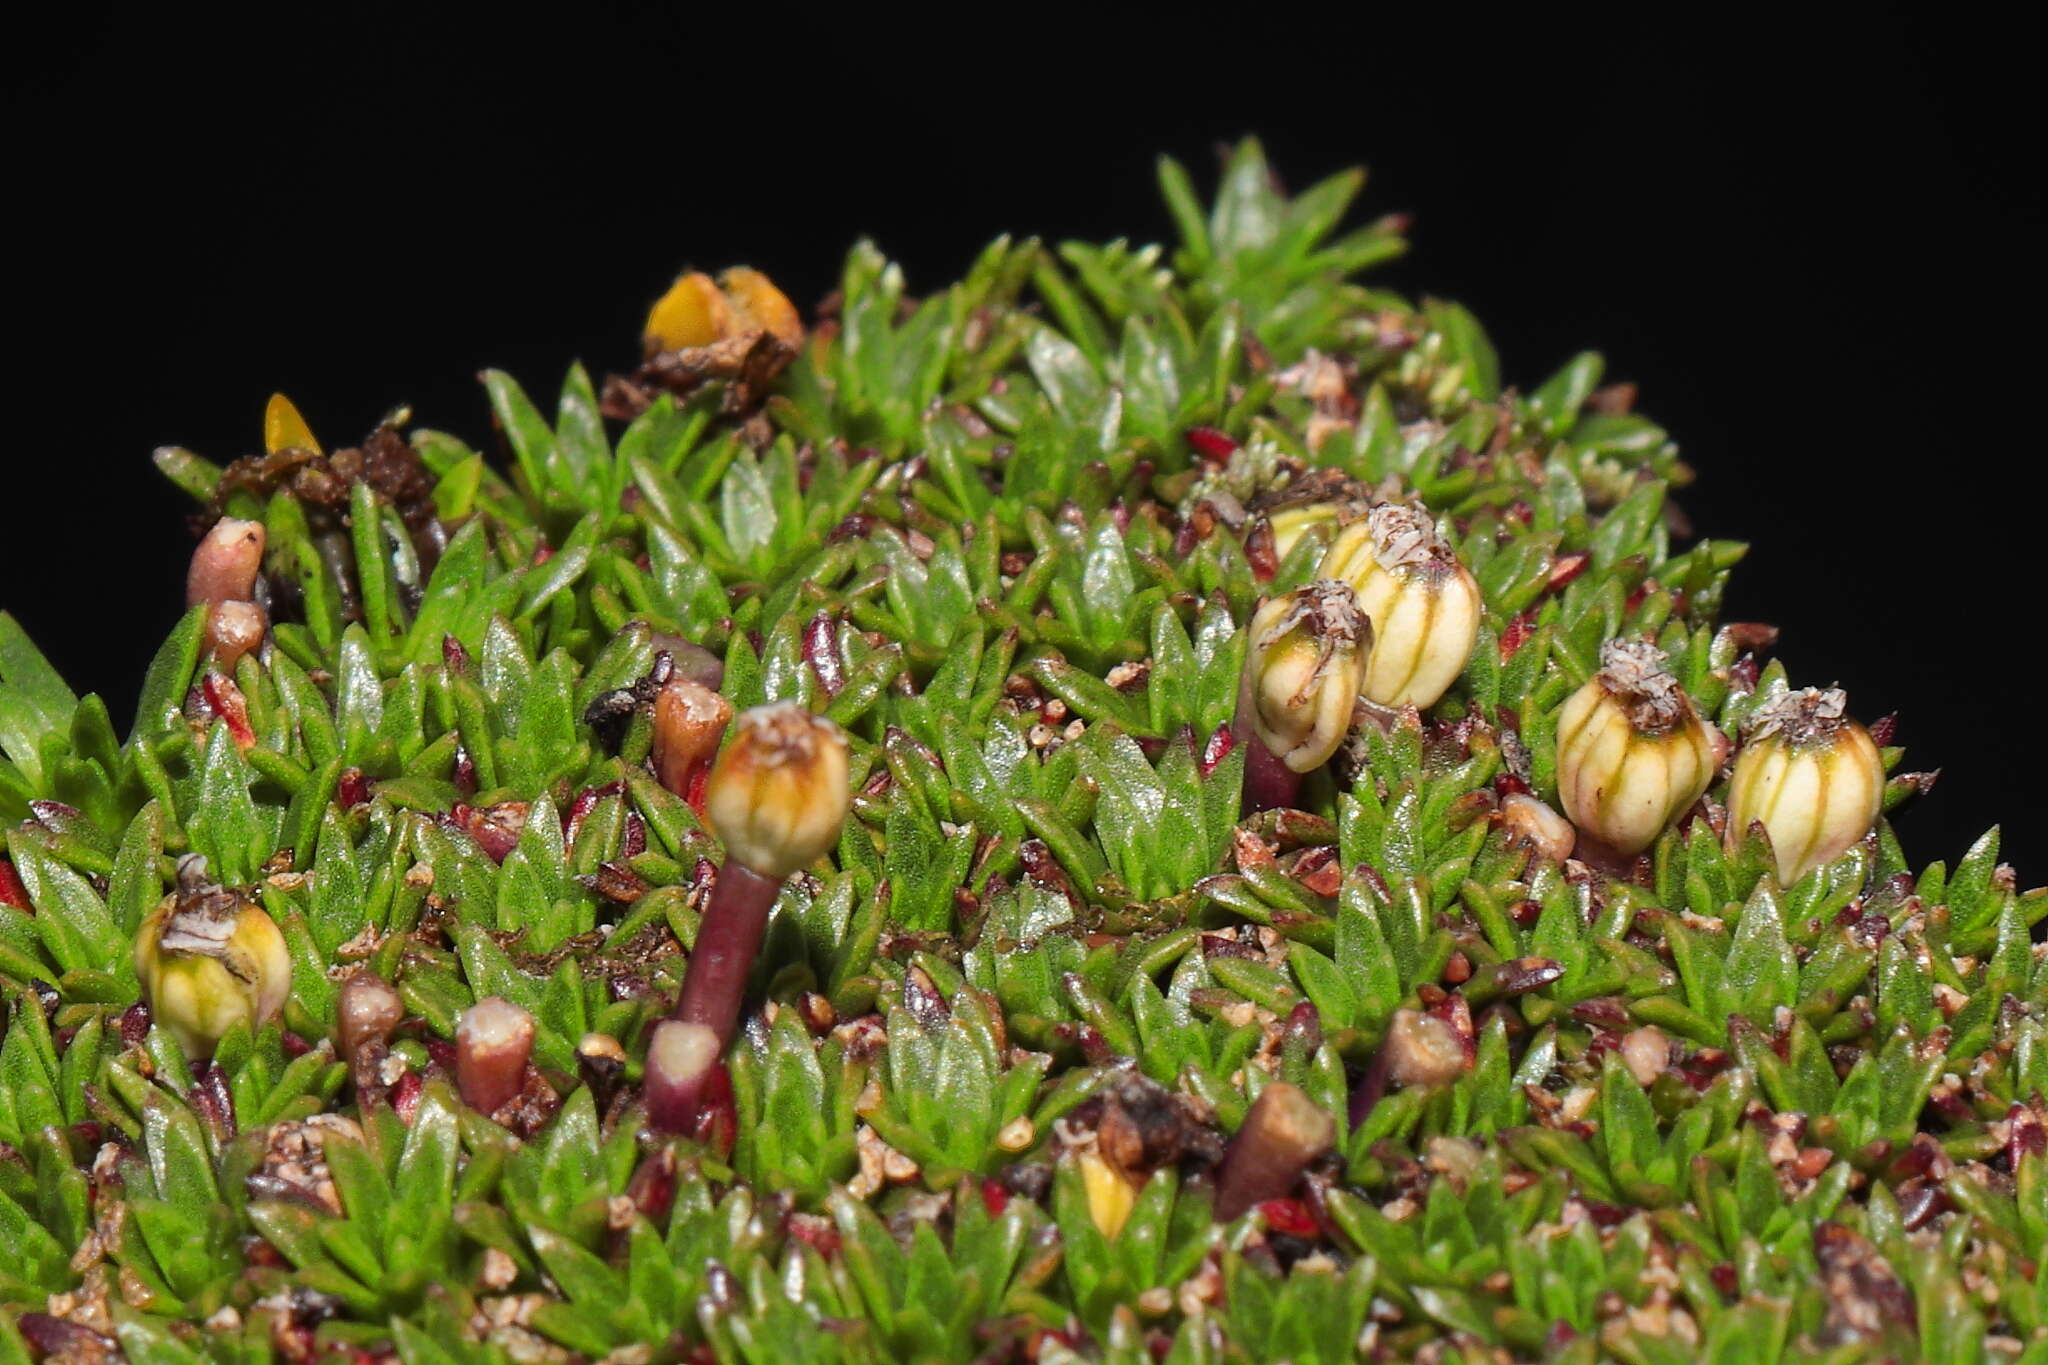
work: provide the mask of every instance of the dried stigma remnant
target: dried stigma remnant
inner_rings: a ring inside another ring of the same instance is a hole
[[[1783,693],[1752,713],[1729,787],[1727,837],[1732,847],[1756,823],[1770,836],[1780,883],[1788,886],[1841,855],[1869,832],[1881,808],[1885,779],[1883,759],[1868,730],[1848,716],[1846,695],[1838,689],[1811,688]]]
[[[1565,703],[1557,725],[1557,780],[1564,809],[1577,828],[1623,856],[1639,852],[1700,798],[1712,780],[1717,766],[1712,733],[1675,677],[1664,668],[1664,654],[1648,642],[1616,640],[1603,646],[1601,669]]]
[[[1475,644],[1483,606],[1480,588],[1424,509],[1404,504],[1381,503],[1339,532],[1320,566],[1321,577],[1347,582],[1356,594],[1358,607],[1372,622],[1374,644],[1360,694],[1378,705],[1428,707],[1437,701],[1465,668]]]

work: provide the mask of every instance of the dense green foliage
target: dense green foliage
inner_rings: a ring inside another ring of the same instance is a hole
[[[2048,897],[2017,893],[1992,832],[1954,864],[1911,868],[1888,827],[1792,886],[1755,839],[1725,845],[1707,805],[1621,879],[1531,855],[1494,815],[1514,781],[1555,802],[1554,718],[1615,636],[1653,637],[1702,711],[1728,731],[1787,680],[1715,615],[1740,545],[1675,541],[1668,495],[1691,477],[1665,433],[1607,390],[1591,353],[1530,390],[1508,388],[1480,325],[1455,303],[1408,301],[1353,278],[1403,249],[1397,222],[1340,230],[1362,178],[1343,174],[1287,199],[1247,143],[1205,213],[1178,165],[1161,167],[1177,248],[995,242],[960,283],[919,300],[871,245],[854,248],[834,308],[756,412],[731,412],[718,382],[611,424],[584,369],[571,369],[550,419],[509,375],[486,374],[503,461],[439,430],[411,430],[443,542],[424,563],[418,523],[363,481],[338,511],[175,450],[158,462],[215,510],[265,522],[276,623],[266,648],[206,683],[199,607],[159,651],[127,739],[0,615],[0,982],[8,994],[0,1080],[0,1363],[79,1325],[143,1362],[261,1362],[341,1346],[421,1364],[544,1358],[751,1361],[1446,1361],[2048,1360],[2047,974],[2029,938]],[[1312,779],[1301,811],[1237,819],[1242,743],[1219,760],[1256,599],[1313,574],[1314,537],[1263,579],[1239,534],[1203,509],[1251,498],[1314,465],[1429,504],[1485,591],[1486,622],[1464,678],[1426,715],[1362,733],[1357,780]],[[735,707],[792,697],[847,727],[858,794],[836,856],[782,891],[731,1066],[738,1128],[729,1153],[642,1134],[633,1100],[646,1030],[673,996],[719,845],[647,769],[649,718],[593,730],[587,708],[650,670],[659,631],[711,649]],[[1203,1157],[1160,1165],[1113,1236],[1092,1215],[1073,1147],[1126,1069],[1196,1100],[1226,1135],[1275,1078],[1298,1084],[1338,1120],[1339,1145],[1293,1200],[1217,1223]],[[259,897],[290,943],[294,989],[283,1019],[195,1066],[138,1014],[132,938],[188,851]],[[556,1109],[524,1137],[464,1108],[445,1076],[454,1017],[486,994],[526,1007]],[[1401,1006],[1470,1012],[1472,1064],[1452,1083],[1391,1090],[1354,1123],[1348,1102]],[[392,1044],[405,1104],[363,1103],[335,1041],[339,978],[355,963],[396,984],[410,1017]],[[333,1189],[325,1202],[275,1180],[278,1144],[312,1131]],[[1674,1043],[1648,1084],[1623,1062],[1619,1036],[1650,1024]],[[626,1074],[600,1086],[575,1051],[593,1030],[624,1044]],[[859,1179],[879,1140],[900,1155],[889,1177]],[[1343,394],[1311,394],[1303,376],[1335,363]],[[476,826],[497,811],[510,833],[494,857]]]

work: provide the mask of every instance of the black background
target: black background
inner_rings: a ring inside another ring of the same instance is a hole
[[[1373,168],[1360,215],[1414,211],[1413,252],[1384,278],[1468,303],[1490,328],[1510,381],[1532,386],[1581,347],[1599,347],[1701,473],[1683,500],[1702,533],[1756,542],[1731,594],[1729,616],[1778,622],[1795,683],[1842,682],[1865,719],[1898,709],[1910,766],[1944,768],[1943,784],[1901,821],[1914,860],[1953,858],[1995,821],[2025,882],[2048,876],[2037,696],[2041,163],[2017,40],[1913,15],[1865,14],[1839,29],[1721,11],[1712,27],[1656,30],[1575,8],[1504,26],[1476,8],[1422,31],[1369,12],[1336,25],[1310,11],[1268,6],[1117,27],[1098,14],[979,9],[914,24],[870,18],[824,30],[792,9],[657,17],[572,6],[542,27],[371,6],[307,27],[79,12],[7,43],[7,391],[0,482],[0,595],[80,689],[99,689],[122,718],[180,599],[187,507],[147,466],[152,447],[176,441],[222,460],[255,449],[267,393],[289,391],[330,446],[353,440],[401,400],[424,422],[481,438],[487,412],[473,372],[495,363],[544,392],[576,355],[598,372],[630,363],[643,308],[681,264],[755,263],[806,305],[830,289],[845,245],[865,233],[906,266],[913,291],[945,285],[997,231],[1157,240],[1170,231],[1151,178],[1154,154],[1173,152],[1210,184],[1217,141],[1255,130],[1294,185],[1361,161]]]

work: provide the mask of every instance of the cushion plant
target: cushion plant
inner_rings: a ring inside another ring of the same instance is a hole
[[[866,243],[809,325],[759,271],[685,275],[651,311],[641,363],[600,383],[573,366],[550,419],[509,374],[485,373],[495,428],[480,446],[392,413],[357,446],[331,450],[276,398],[258,451],[223,465],[172,447],[156,463],[208,512],[179,623],[155,658],[127,738],[0,614],[0,980],[7,994],[0,1095],[0,1360],[73,1360],[707,1361],[2048,1360],[2047,978],[2029,937],[2048,896],[2018,892],[1991,833],[1953,865],[1910,866],[1882,813],[1929,786],[1837,692],[1793,689],[1762,626],[1716,619],[1739,544],[1682,540],[1670,495],[1693,475],[1590,352],[1530,390],[1509,388],[1474,317],[1355,281],[1404,247],[1398,219],[1342,230],[1358,173],[1285,197],[1247,141],[1205,213],[1179,165],[1160,166],[1179,248],[996,241],[958,284],[923,299]]]

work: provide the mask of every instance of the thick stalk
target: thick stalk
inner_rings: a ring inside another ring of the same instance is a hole
[[[488,997],[461,1014],[456,1029],[456,1080],[461,1097],[471,1108],[489,1117],[522,1092],[535,1038],[535,1022],[525,1010],[499,997]]]
[[[1227,1223],[1258,1204],[1289,1196],[1310,1163],[1330,1151],[1336,1137],[1334,1120],[1302,1091],[1290,1083],[1275,1081],[1262,1091],[1226,1150],[1216,1181],[1215,1217]]]
[[[650,1037],[642,1092],[648,1123],[654,1131],[692,1137],[723,1149],[730,1146],[734,1126],[733,1101],[729,1075],[720,1061],[722,1046],[712,1029],[705,1024],[667,1019],[656,1026]]]
[[[735,1033],[748,977],[763,937],[766,920],[780,888],[781,880],[768,878],[729,858],[719,871],[687,965],[681,997],[670,1019],[711,1029],[720,1054]]]

